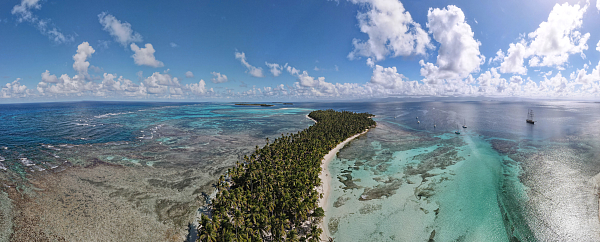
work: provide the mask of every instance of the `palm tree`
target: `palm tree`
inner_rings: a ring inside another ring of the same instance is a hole
[[[212,204],[213,220],[203,217],[199,231],[202,241],[217,239],[221,241],[232,240],[234,227],[236,241],[283,240],[297,241],[300,236],[300,242],[309,238],[312,242],[317,240],[322,230],[314,226],[308,232],[299,227],[304,221],[313,220],[313,224],[324,215],[322,208],[317,207],[317,202],[320,195],[314,188],[320,184],[321,159],[332,148],[347,138],[368,128],[376,125],[369,114],[361,114],[344,111],[340,112],[332,110],[312,111],[309,116],[318,121],[315,125],[294,134],[283,135],[272,142],[268,140],[263,148],[256,147],[255,151],[249,156],[245,155],[242,162],[236,162],[236,166],[228,170],[225,176],[220,177],[217,185],[218,193]],[[258,189],[253,189],[256,182]]]
[[[297,234],[296,230],[292,230],[287,234],[286,239],[291,242],[299,242],[298,234]]]
[[[320,235],[322,232],[322,230],[315,225],[312,225],[310,233],[310,236],[309,241],[313,241],[316,242],[320,240]]]
[[[236,210],[234,215],[233,222],[234,225],[236,229],[236,238],[240,238],[238,236],[238,228],[240,228],[244,223],[244,219],[242,213],[238,210]]]
[[[200,234],[199,240],[205,242],[216,242],[217,240],[217,236],[216,232],[213,228],[212,224],[208,224],[205,230],[204,231],[203,229],[204,233]]]

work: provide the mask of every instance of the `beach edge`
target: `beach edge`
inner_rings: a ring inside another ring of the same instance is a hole
[[[339,150],[343,148],[346,144],[358,137],[362,135],[367,133],[370,129],[367,129],[361,133],[360,133],[348,138],[339,144],[334,148],[330,150],[328,154],[323,157],[321,164],[321,173],[318,175],[321,180],[321,185],[317,189],[318,192],[324,196],[318,200],[318,206],[324,209],[326,215],[327,214],[327,211],[325,207],[327,204],[331,189],[330,190],[331,176],[328,167],[329,164],[337,154]],[[329,241],[330,236],[328,228],[324,224],[325,220],[325,216],[319,224],[318,227],[322,229],[323,233],[322,231],[320,238],[321,241]],[[306,115],[306,117],[316,123],[317,121],[313,119]]]

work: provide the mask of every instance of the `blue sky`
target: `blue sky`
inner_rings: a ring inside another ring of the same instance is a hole
[[[514,97],[596,99],[600,96],[600,32],[600,5],[594,1],[399,1],[393,0],[299,1],[99,1],[9,0],[0,3],[0,102],[62,101],[67,100],[189,100],[193,101],[262,100],[336,100],[424,96],[457,97]]]

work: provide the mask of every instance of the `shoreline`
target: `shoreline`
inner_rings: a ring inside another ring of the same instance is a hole
[[[330,173],[328,169],[329,164],[337,154],[339,150],[343,148],[345,145],[359,136],[366,133],[370,130],[367,129],[361,133],[355,135],[345,140],[339,144],[326,155],[323,159],[321,165],[322,170],[319,176],[322,182],[320,186],[316,189],[323,194],[323,198],[319,200],[318,206],[323,208],[327,215],[327,211],[325,207],[327,204],[331,189],[330,185],[331,181]],[[323,231],[320,237],[321,241],[329,241],[330,234],[328,229],[324,223],[326,215],[318,226],[318,227],[322,229]]]
[[[306,118],[311,120],[316,123],[318,122],[314,119],[308,116],[308,115],[307,113]]]
[[[318,206],[324,209],[325,215],[327,212],[325,206],[327,204],[330,191],[331,176],[328,167],[329,164],[337,154],[339,150],[343,148],[345,145],[359,136],[366,133],[370,130],[367,129],[361,133],[360,133],[348,138],[331,150],[329,152],[322,160],[321,165],[322,172],[318,175],[321,180],[321,185],[317,187],[317,191],[321,194],[323,194],[323,198],[320,198],[318,202]],[[325,216],[319,224],[318,227],[322,229],[323,233],[322,231],[320,238],[321,241],[329,241],[330,236],[328,228],[324,225]],[[312,119],[307,114],[306,117],[316,123],[316,120]]]

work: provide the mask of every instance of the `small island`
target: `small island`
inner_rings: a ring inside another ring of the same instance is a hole
[[[268,107],[273,106],[275,105],[269,104],[259,104],[243,103],[237,103],[234,105],[247,106],[261,106]]]
[[[329,110],[317,110],[307,115],[317,123],[295,134],[283,135],[271,142],[267,138],[265,146],[261,148],[257,146],[255,152],[229,170],[225,176],[221,176],[216,186],[218,192],[210,205],[210,217],[203,214],[198,229],[199,241],[278,241],[282,240],[299,241],[319,241],[322,231],[319,225],[324,215],[324,209],[317,203],[326,195],[319,192],[318,187],[322,185],[320,174],[323,168],[322,160],[332,150],[337,149],[348,141],[376,125],[372,114]]]

